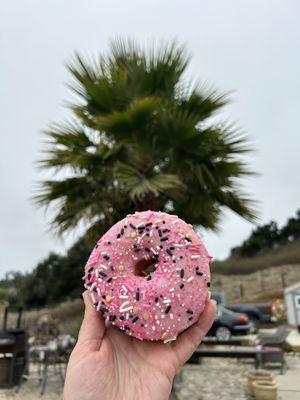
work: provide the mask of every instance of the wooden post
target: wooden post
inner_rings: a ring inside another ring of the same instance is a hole
[[[242,284],[240,284],[240,296],[243,298],[245,295],[244,285]]]
[[[286,286],[286,277],[287,273],[286,272],[282,272],[281,275],[282,288],[285,288]]]

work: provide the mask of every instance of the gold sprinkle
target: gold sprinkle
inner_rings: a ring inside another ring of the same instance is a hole
[[[134,314],[138,314],[139,310],[140,309],[136,306],[134,306],[132,311],[133,311]]]
[[[168,332],[166,331],[162,334],[161,339],[163,339],[167,338],[168,334]]]
[[[122,271],[126,270],[125,269],[124,265],[120,264],[118,267],[118,270],[122,272]]]
[[[189,227],[192,228],[193,228],[193,225],[192,224],[188,224]]]
[[[126,216],[127,218],[132,216],[134,214],[127,214]]]
[[[182,229],[180,229],[179,232],[180,234],[184,234],[184,230]]]
[[[142,317],[144,320],[148,320],[149,319],[149,315],[146,311],[145,313],[143,313]]]
[[[188,238],[190,238],[192,236],[191,233],[187,233],[185,236]]]
[[[137,235],[135,231],[132,231],[130,234],[131,238],[135,238]]]
[[[110,302],[111,300],[111,296],[107,295],[105,298],[106,302]]]

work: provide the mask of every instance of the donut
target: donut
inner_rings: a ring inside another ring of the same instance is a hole
[[[129,335],[141,340],[162,340],[166,342],[177,339],[178,334],[196,322],[204,309],[209,291],[210,281],[210,275],[209,264],[211,259],[201,239],[192,226],[176,216],[161,212],[154,212],[149,210],[128,215],[109,229],[98,241],[87,262],[84,276],[85,288],[89,290],[94,305],[104,318]]]

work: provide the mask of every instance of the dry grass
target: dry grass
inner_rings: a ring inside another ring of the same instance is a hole
[[[270,267],[286,265],[300,264],[300,238],[290,243],[264,252],[252,257],[231,257],[224,261],[217,261],[212,264],[212,272],[225,275],[246,274],[265,269]]]

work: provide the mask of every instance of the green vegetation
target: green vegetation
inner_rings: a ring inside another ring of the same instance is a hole
[[[233,248],[230,256],[227,260],[214,262],[212,268],[214,272],[225,274],[246,274],[267,268],[271,266],[280,266],[290,264],[300,264],[300,210],[296,212],[296,217],[289,218],[286,224],[280,230],[275,222],[271,222],[263,226],[258,227],[253,231],[248,239],[243,242],[241,246]]]
[[[55,205],[56,214],[52,222],[59,233],[75,228],[81,222],[86,223],[91,244],[114,223],[129,213],[139,210],[160,210],[177,214],[191,223],[205,228],[216,229],[223,209],[228,208],[252,222],[255,217],[252,201],[241,192],[240,179],[252,173],[241,157],[251,150],[244,136],[228,125],[214,122],[211,118],[227,104],[227,97],[212,90],[206,90],[185,80],[185,75],[189,62],[185,49],[175,43],[145,50],[132,41],[115,40],[111,43],[110,52],[99,57],[97,61],[88,62],[78,55],[68,67],[73,79],[71,88],[77,97],[74,103],[69,106],[75,118],[72,122],[54,125],[46,133],[46,143],[44,158],[39,162],[42,168],[55,172],[55,179],[44,181],[35,199],[38,204],[44,206]]]

